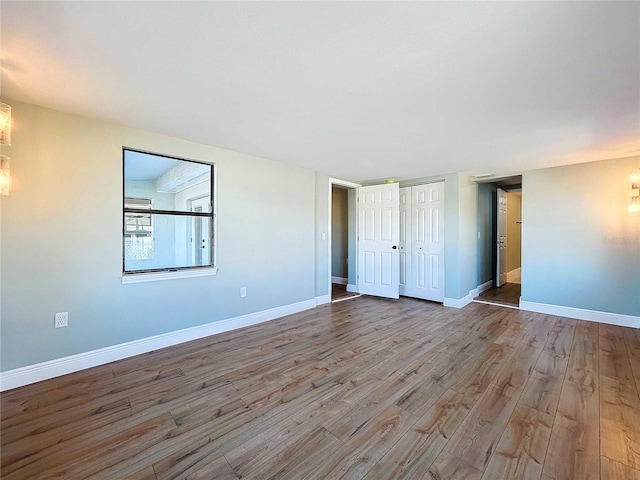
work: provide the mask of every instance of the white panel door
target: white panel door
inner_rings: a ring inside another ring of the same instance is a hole
[[[411,187],[404,187],[399,189],[399,241],[398,245],[399,255],[399,294],[403,296],[412,296],[411,287],[411,280],[412,276],[411,269],[411,218],[412,214],[411,205]]]
[[[444,297],[444,182],[428,184],[412,187],[411,198],[412,212],[411,247],[411,261],[412,267],[411,296],[423,299],[442,302]]]
[[[398,248],[399,238],[399,187],[397,183],[358,188],[359,224],[358,234],[360,262],[358,268],[359,272],[358,285],[359,293],[392,298],[399,298],[399,252]]]
[[[507,267],[506,263],[507,243],[507,193],[503,190],[499,188],[497,190],[497,231],[496,236],[497,240],[496,245],[496,286],[499,287],[506,283],[507,279]]]

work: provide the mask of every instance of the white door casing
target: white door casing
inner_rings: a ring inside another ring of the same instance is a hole
[[[397,183],[362,187],[358,188],[358,240],[359,248],[358,285],[359,293],[392,298],[399,298],[399,252],[398,248],[399,238],[399,187]]]
[[[496,287],[499,287],[506,283],[507,279],[507,266],[506,262],[507,244],[507,192],[499,188],[497,190],[497,207],[496,258]]]

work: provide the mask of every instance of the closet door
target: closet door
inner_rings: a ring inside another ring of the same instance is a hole
[[[411,292],[410,296],[440,302],[444,301],[444,182],[435,183],[411,187],[411,209],[412,213],[411,226]]]
[[[400,189],[399,198],[399,262],[400,266],[399,281],[399,294],[405,296],[412,296],[411,249],[411,220],[412,216],[411,203],[411,187],[404,187]]]
[[[399,187],[398,183],[358,187],[358,248],[359,252],[358,277],[358,289],[359,293],[397,299],[399,295],[399,256],[398,251],[399,229]]]

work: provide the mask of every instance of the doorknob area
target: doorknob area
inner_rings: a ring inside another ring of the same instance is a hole
[[[398,248],[395,244],[393,247],[392,245],[392,249],[394,249],[394,250]]]

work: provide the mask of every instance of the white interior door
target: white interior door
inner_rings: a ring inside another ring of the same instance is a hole
[[[358,232],[359,249],[358,282],[359,293],[392,298],[399,298],[399,252],[398,248],[399,238],[399,187],[397,183],[358,188],[359,225]]]
[[[507,264],[506,260],[507,246],[507,193],[503,190],[499,188],[497,190],[497,207],[496,258],[496,286],[499,287],[506,283],[507,279]]]
[[[444,182],[413,186],[411,193],[412,213],[412,233],[411,237],[412,251],[411,259],[412,269],[412,297],[442,302],[444,297]]]
[[[412,296],[411,285],[411,214],[411,187],[404,187],[399,189],[399,241],[398,245],[399,255],[399,294],[403,296]]]
[[[191,227],[191,237],[192,265],[208,265],[210,262],[210,219],[206,217],[193,217]],[[191,212],[210,212],[210,196],[205,196],[191,201]]]

